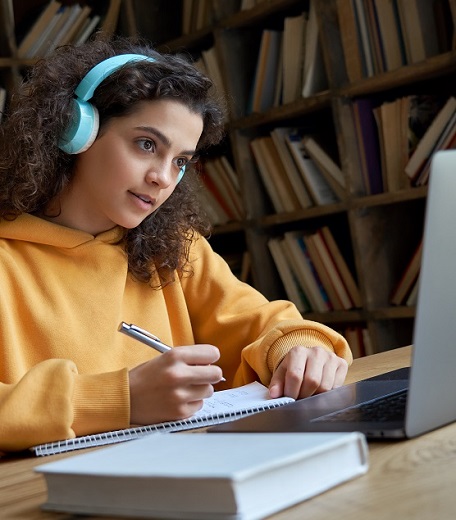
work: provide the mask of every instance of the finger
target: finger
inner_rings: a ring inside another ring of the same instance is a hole
[[[172,354],[180,359],[189,365],[207,365],[212,364],[218,361],[220,357],[220,352],[218,348],[213,345],[205,344],[195,344],[197,345],[179,346],[174,348],[165,354]]]
[[[284,395],[295,399],[299,398],[300,394],[303,384],[303,379],[305,375],[307,367],[307,363],[293,363],[293,359],[291,359],[287,367],[285,378],[284,387]]]
[[[312,395],[325,392],[342,385],[345,379],[348,367],[348,364],[342,359],[329,353],[328,358],[321,364],[321,360],[317,358],[312,360],[312,363],[308,363],[308,367],[304,379],[303,391],[306,396]]]
[[[348,364],[346,360],[341,358],[338,358],[339,362],[339,365],[337,370],[336,373],[334,384],[334,388],[341,387],[344,383],[347,375],[348,369]]]
[[[269,386],[269,396],[272,398],[276,398],[284,396],[284,384],[285,370],[279,366],[274,373],[271,379]]]

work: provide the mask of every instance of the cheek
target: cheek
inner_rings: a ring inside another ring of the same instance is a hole
[[[164,204],[167,201],[174,191],[176,187],[174,185],[164,190],[161,190],[160,199],[160,205]]]

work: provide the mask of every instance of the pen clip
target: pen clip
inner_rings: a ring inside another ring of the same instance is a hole
[[[138,332],[152,339],[161,343],[163,343],[160,339],[160,338],[146,330],[139,327],[133,324],[130,324],[129,327],[130,329]]]
[[[170,347],[164,343],[155,335],[146,330],[139,327],[133,324],[128,324],[124,322],[121,322],[118,329],[119,331],[128,334],[126,335],[142,336],[149,339],[163,347],[164,350],[168,350],[172,347]]]

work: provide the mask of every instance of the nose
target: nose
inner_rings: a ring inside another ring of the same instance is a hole
[[[164,162],[154,162],[154,164],[150,166],[146,174],[145,179],[148,184],[154,184],[158,186],[162,189],[165,189],[169,187],[172,181],[172,165]]]

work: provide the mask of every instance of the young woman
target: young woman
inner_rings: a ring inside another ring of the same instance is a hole
[[[159,54],[146,45],[120,39],[88,43],[81,47],[63,47],[34,67],[15,99],[0,132],[0,450],[11,451],[74,436],[187,417],[197,411],[214,390],[258,380],[269,386],[271,397],[285,395],[300,398],[338,386],[343,382],[352,356],[345,339],[327,326],[304,320],[290,301],[269,301],[248,285],[240,282],[203,237],[210,230],[195,200],[199,182],[192,165],[206,148],[219,142],[223,135],[223,107],[213,96],[211,82],[183,57]],[[175,348],[163,355],[117,331],[122,320],[148,330]]]

